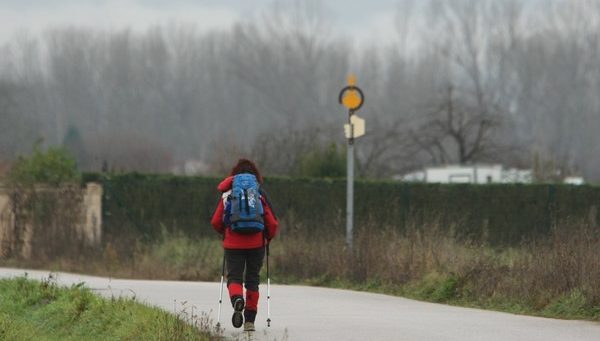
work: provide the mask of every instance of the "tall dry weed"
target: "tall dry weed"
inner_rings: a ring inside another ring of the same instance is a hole
[[[315,239],[299,232],[288,233],[278,241],[274,254],[274,268],[276,272],[295,279],[315,279],[319,282],[338,281],[357,283],[378,283],[388,286],[402,287],[407,284],[419,283],[432,276],[452,279],[454,299],[468,298],[487,299],[509,298],[529,304],[537,309],[542,309],[558,299],[575,291],[584,296],[588,305],[600,305],[600,228],[585,222],[564,222],[555,227],[550,236],[527,242],[515,247],[492,247],[483,242],[473,241],[458,238],[452,234],[452,228],[443,228],[438,224],[410,227],[404,231],[391,228],[364,227],[357,230],[352,251],[347,248],[344,235],[327,234]]]
[[[600,306],[600,229],[585,222],[567,222],[554,227],[551,237],[533,242],[529,245],[522,245],[523,255],[516,260],[510,275],[517,284],[507,290],[509,294],[530,300],[537,306],[543,306],[549,303],[555,297],[568,294],[575,290],[581,291],[592,304]]]

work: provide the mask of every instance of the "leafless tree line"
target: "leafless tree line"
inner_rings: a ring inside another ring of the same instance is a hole
[[[261,16],[240,22],[225,31],[198,32],[194,27],[181,24],[154,27],[140,34],[127,30],[109,32],[82,28],[54,28],[39,38],[21,34],[0,49],[0,159],[9,159],[28,150],[40,136],[49,144],[63,144],[69,135],[71,144],[80,144],[78,159],[84,168],[98,171],[105,159],[121,168],[168,172],[172,163],[187,159],[202,159],[218,170],[226,167],[240,155],[251,155],[273,174],[290,174],[303,153],[332,142],[343,143],[344,112],[336,100],[348,72],[355,71],[368,100],[359,114],[367,120],[367,135],[358,142],[358,165],[361,176],[385,177],[431,164],[497,162],[530,168],[534,159],[551,162],[559,173],[579,173],[594,181],[600,179],[600,97],[599,27],[600,5],[595,1],[522,1],[511,0],[403,1],[405,11],[398,11],[396,45],[371,48],[352,47],[348,39],[335,36],[322,8],[315,2],[279,3]]]

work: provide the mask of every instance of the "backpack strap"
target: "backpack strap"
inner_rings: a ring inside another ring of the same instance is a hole
[[[243,191],[244,195],[245,206],[246,210],[246,214],[248,214],[249,216],[250,212],[249,203],[248,192],[245,188]]]
[[[274,217],[277,219],[277,214],[276,216],[275,210],[270,200],[269,199],[267,192],[261,187],[259,189],[259,194],[265,198],[265,200],[267,203],[272,212]]]
[[[259,189],[259,194],[263,197],[264,197],[267,204],[271,210],[272,213],[276,220],[277,218],[275,211],[266,191],[261,187]],[[266,241],[269,239],[268,232],[268,230],[265,225],[265,229],[263,231],[264,238],[263,239],[263,246],[268,245]]]

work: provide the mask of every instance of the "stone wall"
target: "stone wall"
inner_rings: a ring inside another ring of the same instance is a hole
[[[0,185],[0,250],[3,250],[0,253],[0,257],[6,256],[6,251],[13,248],[12,244],[14,241],[12,237],[12,230],[14,227],[14,215],[12,212],[9,194],[4,186]]]
[[[85,248],[95,248],[101,245],[102,237],[102,188],[100,184],[94,183],[87,183],[84,188],[77,185],[68,185],[57,188],[53,188],[45,186],[36,186],[32,189],[8,187],[0,185],[0,258],[12,258],[16,257],[27,259],[37,256],[52,257],[61,254],[76,254]]]
[[[103,193],[101,184],[96,183],[87,183],[86,186],[83,198],[83,205],[85,220],[82,222],[80,231],[81,231],[83,239],[88,246],[98,246],[101,244],[102,230],[102,195]]]

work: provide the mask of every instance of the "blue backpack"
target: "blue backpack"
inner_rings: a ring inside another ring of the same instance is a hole
[[[225,210],[224,221],[227,226],[228,224],[233,232],[244,233],[252,233],[264,231],[264,209],[261,201],[258,181],[254,175],[245,173],[234,176],[231,193],[227,199],[225,206]]]

